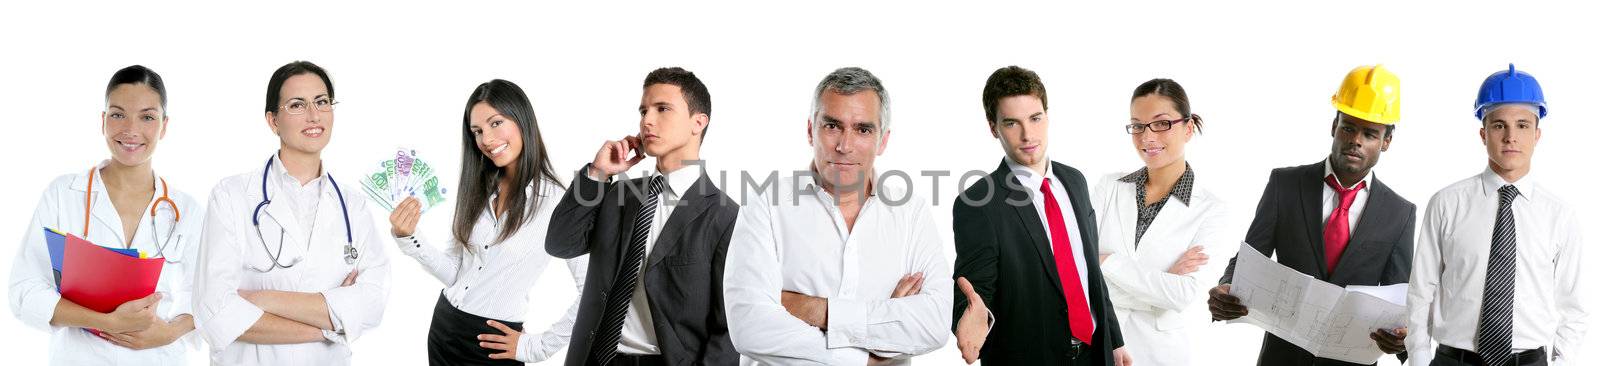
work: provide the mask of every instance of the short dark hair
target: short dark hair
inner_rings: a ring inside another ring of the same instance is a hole
[[[105,95],[107,99],[113,90],[118,86],[125,84],[142,84],[147,86],[154,90],[158,95],[163,114],[166,115],[167,99],[168,95],[162,77],[152,70],[140,65],[133,65],[121,69],[114,73],[107,85]]]
[[[706,114],[709,120],[711,113],[711,99],[708,89],[695,74],[680,67],[663,67],[650,72],[646,77],[643,84],[644,89],[659,84],[673,85],[679,87],[691,116],[698,113]],[[702,131],[701,138],[702,144],[709,129],[709,125]]]
[[[1037,97],[1046,111],[1048,110],[1048,100],[1046,90],[1039,76],[1033,71],[1013,65],[998,69],[991,74],[987,80],[982,95],[982,101],[987,120],[991,123],[998,122],[997,110],[999,99],[1015,96],[1030,95]]]
[[[326,71],[321,67],[309,61],[294,61],[280,67],[274,72],[269,80],[266,96],[265,111],[271,113],[278,109],[281,97],[281,88],[288,78],[304,74],[313,74],[319,77],[324,83],[330,99],[334,98],[334,86]]]
[[[1155,78],[1137,86],[1129,102],[1144,96],[1157,95],[1170,101],[1181,117],[1190,119],[1197,132],[1203,133],[1203,122],[1200,116],[1192,114],[1189,100],[1185,91],[1182,86],[1171,79],[1161,78]]]

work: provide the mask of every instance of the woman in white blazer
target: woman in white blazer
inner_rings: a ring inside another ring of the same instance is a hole
[[[25,324],[51,333],[50,363],[57,365],[185,365],[185,341],[195,326],[190,311],[191,276],[203,213],[195,201],[155,173],[152,167],[153,153],[167,130],[166,90],[159,74],[137,64],[117,71],[108,84],[101,128],[112,158],[55,179],[42,195],[13,262],[9,285],[9,302],[12,313]],[[125,302],[105,314],[62,297],[46,238],[48,229],[117,250],[132,249],[148,256],[165,259],[154,293],[141,299]]]
[[[278,153],[251,161],[247,172],[221,180],[212,191],[201,239],[199,270],[195,283],[195,315],[198,331],[209,345],[212,364],[239,365],[345,365],[351,363],[352,341],[381,323],[389,289],[389,263],[385,251],[387,240],[378,231],[353,173],[341,183],[320,159],[334,129],[334,89],[326,71],[311,62],[298,61],[279,67],[268,83],[265,114],[267,124],[280,138]]]
[[[1226,214],[1223,204],[1199,183],[1184,157],[1184,145],[1201,131],[1201,116],[1191,114],[1187,97],[1180,85],[1168,79],[1154,79],[1136,88],[1132,101],[1130,123],[1124,127],[1145,166],[1135,172],[1110,174],[1099,181],[1093,200],[1098,219],[1101,268],[1105,276],[1128,352],[1139,365],[1189,365],[1191,356],[1183,310],[1201,303],[1214,277],[1208,270],[1208,248],[1225,248],[1236,240],[1228,239],[1222,228]]]

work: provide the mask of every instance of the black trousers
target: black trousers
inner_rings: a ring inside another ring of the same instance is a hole
[[[487,321],[491,319],[471,314],[460,310],[451,305],[442,293],[436,303],[427,338],[428,361],[430,365],[523,365],[523,363],[512,359],[489,359],[488,354],[503,352],[480,347],[476,336],[483,334],[503,334],[500,330],[488,326]],[[493,319],[517,331],[522,331],[523,327],[521,323]]]
[[[1522,352],[1517,354],[1504,365],[1485,365],[1480,356],[1476,353],[1447,346],[1440,345],[1434,359],[1429,366],[1508,366],[1515,365],[1519,366],[1528,365],[1542,366],[1547,365],[1546,355],[1543,347],[1536,349]]]

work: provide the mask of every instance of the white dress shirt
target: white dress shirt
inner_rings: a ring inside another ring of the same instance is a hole
[[[635,283],[617,347],[618,353],[660,355],[660,350],[653,326],[653,321],[644,285],[644,274],[647,270],[648,261],[641,261],[639,275]],[[699,165],[687,165],[679,169],[665,174],[664,187],[658,195],[645,246],[644,258],[649,258],[654,245],[685,190],[690,189],[703,173],[703,167]],[[593,179],[585,172],[584,179]]]
[[[201,207],[189,196],[169,185],[167,194],[178,208],[177,222],[173,223],[170,208],[164,203],[159,206],[160,213],[153,219],[148,209],[163,192],[160,178],[155,181],[155,191],[151,202],[145,204],[131,243],[127,243],[123,223],[98,171],[93,182],[93,206],[87,208],[88,168],[77,173],[57,177],[43,192],[12,263],[9,285],[9,303],[12,313],[24,324],[50,333],[50,362],[54,365],[181,365],[186,363],[185,346],[199,347],[198,339],[192,331],[171,344],[146,350],[133,350],[110,343],[80,328],[51,326],[55,308],[62,299],[56,284],[43,230],[49,228],[80,237],[99,245],[118,249],[133,248],[153,256],[160,252],[165,260],[155,291],[164,295],[157,305],[159,318],[169,321],[178,315],[191,313],[191,282],[197,255],[200,227],[205,215]],[[86,208],[90,211],[88,237],[84,237]],[[107,160],[94,168],[98,170],[107,165]]]
[[[284,168],[275,154],[266,178],[271,203],[260,209],[260,233],[251,220],[261,200],[262,170],[258,167],[236,176],[225,178],[213,189],[200,241],[198,269],[195,280],[195,319],[197,330],[210,346],[210,358],[213,364],[248,365],[350,364],[351,350],[349,344],[381,322],[388,296],[389,270],[383,236],[377,231],[364,196],[355,185],[341,187],[343,195],[338,197],[332,184],[321,184],[317,195],[307,197],[290,193],[302,187]],[[320,293],[324,299],[334,330],[323,330],[323,342],[272,345],[237,342],[238,338],[257,322],[265,312],[237,294],[241,290],[272,290]],[[353,265],[344,261],[347,238],[346,213],[349,221],[348,234],[360,257]],[[315,207],[311,221],[301,221],[297,207]],[[340,286],[352,270],[360,270],[354,285]],[[340,209],[342,200],[348,207],[347,212]],[[278,269],[273,263],[292,266]],[[262,236],[272,238],[269,245]]]
[[[1580,284],[1584,243],[1573,207],[1528,175],[1511,184],[1490,169],[1483,173],[1447,186],[1431,198],[1419,233],[1410,280],[1407,347],[1413,363],[1425,365],[1434,355],[1432,342],[1468,351],[1476,350],[1476,338],[1483,300],[1483,290],[1499,203],[1499,188],[1507,184],[1515,185],[1519,192],[1510,205],[1515,227],[1514,302],[1512,309],[1512,349],[1518,351],[1547,347],[1556,364],[1569,362],[1578,350],[1587,328],[1587,310],[1582,302],[1588,284]]]
[[[1059,208],[1070,239],[1072,253],[1084,299],[1091,299],[1088,280],[1087,260],[1099,260],[1097,255],[1092,259],[1084,254],[1084,245],[1074,209],[1068,193],[1053,171],[1053,163],[1047,163],[1045,172],[1039,174],[1029,167],[1018,163],[1007,157],[1005,161],[1021,184],[1025,187],[1032,200],[1050,248],[1053,255],[1055,250],[1053,234],[1050,229],[1049,219],[1047,215],[1042,189],[1044,178],[1049,177],[1051,193]],[[1098,327],[1097,320],[1091,317],[1091,323]],[[1090,305],[1091,311],[1102,311]]]
[[[1361,189],[1357,191],[1356,196],[1349,209],[1347,214],[1349,232],[1353,233],[1357,225],[1367,203],[1374,173],[1370,168],[1367,174],[1356,184],[1343,186],[1347,189],[1360,185]],[[1329,186],[1324,182],[1322,186],[1321,222],[1326,225],[1333,211],[1340,206],[1341,202],[1339,193],[1334,188]],[[1334,176],[1337,183],[1338,179],[1329,161],[1325,160],[1324,165],[1325,171],[1323,177]],[[1344,185],[1343,181],[1338,183]]]
[[[1093,200],[1098,222],[1100,254],[1108,254],[1101,267],[1127,349],[1139,365],[1179,365],[1204,364],[1194,360],[1190,348],[1191,339],[1186,329],[1193,321],[1184,317],[1183,310],[1204,302],[1205,295],[1226,262],[1210,262],[1195,272],[1183,275],[1168,273],[1168,269],[1193,246],[1204,246],[1203,253],[1214,254],[1227,250],[1240,241],[1237,234],[1225,229],[1229,215],[1225,204],[1196,180],[1187,203],[1171,194],[1136,246],[1135,235],[1139,212],[1136,183],[1118,180],[1127,173],[1107,175],[1097,183]]]
[[[851,231],[833,197],[816,184],[813,178],[802,175],[778,181],[775,191],[757,192],[741,209],[730,244],[724,276],[725,298],[730,338],[746,363],[785,364],[814,363],[842,365],[865,365],[870,354],[902,361],[941,348],[950,334],[953,302],[951,274],[939,233],[927,203],[900,188],[881,186],[864,202]],[[824,332],[789,314],[780,301],[783,290],[828,299],[828,330]],[[891,300],[890,296],[903,275],[924,273],[921,293]]]
[[[498,241],[501,232],[507,222],[495,216],[492,205],[486,207],[477,217],[467,244],[472,246],[472,250],[465,250],[461,244],[450,239],[443,252],[419,231],[413,236],[394,238],[400,251],[416,260],[423,268],[446,286],[442,293],[446,300],[459,310],[482,317],[520,323],[526,318],[532,295],[531,290],[552,258],[545,250],[544,245],[551,214],[565,190],[558,183],[536,183],[524,188],[531,201],[536,193],[540,204],[512,236],[503,241]],[[579,302],[574,301],[560,320],[553,324],[542,334],[535,336],[526,333],[529,329],[525,323],[524,333],[516,346],[517,360],[526,363],[544,361],[568,344]],[[565,261],[580,294],[584,284],[588,261],[586,255]],[[499,197],[497,192],[490,195],[489,202],[493,202]],[[544,187],[541,192],[533,192],[535,186]]]

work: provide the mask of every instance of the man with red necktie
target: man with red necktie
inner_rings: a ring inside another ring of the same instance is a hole
[[[1246,236],[1246,242],[1283,265],[1334,285],[1388,285],[1407,282],[1410,275],[1417,207],[1394,192],[1371,173],[1382,152],[1388,151],[1399,116],[1399,82],[1396,76],[1381,66],[1360,66],[1349,73],[1332,101],[1338,111],[1331,129],[1333,140],[1330,154],[1325,160],[1308,165],[1275,169],[1271,175]],[[1307,351],[1271,334],[1265,335],[1257,365],[1355,365],[1347,362],[1314,357]],[[1249,313],[1237,297],[1229,294],[1235,264],[1232,259],[1218,285],[1210,291],[1209,307],[1214,320],[1232,320]],[[1370,334],[1380,349],[1405,360],[1404,346],[1405,328],[1380,329]]]
[[[967,188],[956,201],[953,211],[954,240],[957,252],[954,273],[960,292],[955,294],[954,331],[965,362],[971,363],[981,358],[988,365],[1132,365],[1132,361],[1122,348],[1123,341],[1097,258],[1098,234],[1085,178],[1077,169],[1049,160],[1046,154],[1049,123],[1045,88],[1035,72],[1011,65],[992,73],[982,95],[989,128],[1007,154],[996,170]]]

